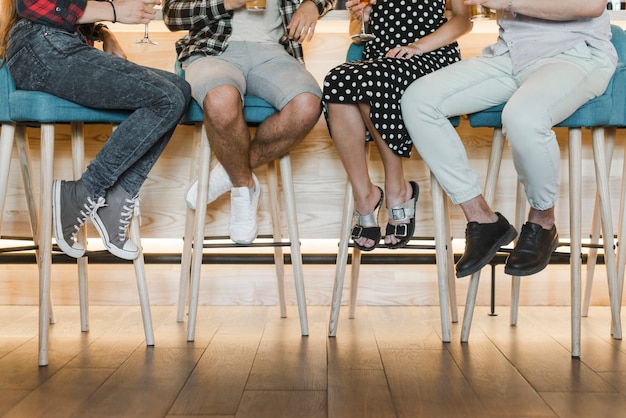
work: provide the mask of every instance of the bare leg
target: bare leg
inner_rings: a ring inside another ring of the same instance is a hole
[[[413,190],[411,186],[405,179],[404,175],[402,158],[394,153],[380,135],[375,128],[369,117],[369,106],[365,104],[360,104],[361,113],[368,130],[373,138],[383,162],[385,177],[385,193],[386,207],[391,208],[411,199],[413,194]],[[393,235],[385,236],[385,244],[395,244],[401,241]],[[388,220],[389,223],[396,224],[396,221]]]
[[[554,207],[546,210],[540,210],[531,208],[529,214],[528,221],[534,223],[541,225],[545,229],[550,230],[555,223]]]
[[[309,93],[302,93],[294,98],[281,110],[264,121],[257,129],[255,137],[250,147],[250,165],[253,169],[264,165],[281,157],[286,154],[295,146],[301,142],[317,122],[321,113],[321,101],[316,95]]]
[[[355,209],[359,214],[364,215],[372,213],[380,197],[377,187],[371,183],[367,165],[364,140],[366,132],[362,117],[357,105],[351,104],[328,103],[328,121],[332,138],[349,180],[352,186],[355,203]],[[361,246],[370,247],[375,244],[372,240],[362,237],[355,241]]]
[[[283,156],[307,135],[318,120],[321,111],[319,98],[313,94],[305,93],[298,95],[281,110],[264,121],[257,129],[255,139],[251,141],[250,133],[243,115],[241,99],[237,89],[229,85],[213,88],[204,99],[204,111],[207,133],[212,149],[233,182],[234,187],[253,187],[252,170]]]
[[[237,89],[229,85],[223,85],[210,90],[204,100],[204,117],[207,134],[211,147],[217,158],[223,165],[230,177],[235,187],[253,187],[252,170],[250,163],[250,134],[243,116],[241,97]]]
[[[459,204],[468,222],[489,223],[497,222],[498,217],[488,205],[482,194],[466,202]]]

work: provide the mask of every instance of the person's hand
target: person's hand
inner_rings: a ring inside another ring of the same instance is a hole
[[[315,3],[311,1],[303,1],[294,14],[288,26],[287,25],[289,39],[301,43],[305,40],[309,41],[312,39],[319,16],[319,12]]]
[[[367,2],[359,0],[349,0],[345,3],[346,5],[346,9],[356,18],[360,21],[369,21],[370,15],[372,11],[372,5],[376,4],[376,0],[371,0]]]
[[[155,5],[160,5],[162,0],[116,0],[114,4],[117,22],[131,24],[146,24],[155,18],[157,12],[154,8]]]
[[[398,46],[394,47],[387,52],[385,56],[390,58],[409,59],[415,56],[419,56],[423,55],[423,51],[419,47],[414,44],[408,44],[410,45]]]
[[[102,50],[107,53],[117,56],[124,59],[127,59],[127,56],[113,32],[107,28],[101,28],[100,32],[103,44],[102,46]]]

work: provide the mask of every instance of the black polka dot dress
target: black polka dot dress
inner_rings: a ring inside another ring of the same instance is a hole
[[[370,32],[376,35],[376,39],[365,44],[363,60],[344,63],[334,68],[326,75],[323,86],[324,113],[327,117],[327,103],[366,103],[370,105],[370,117],[375,127],[383,139],[397,155],[409,158],[412,148],[412,142],[403,123],[400,106],[400,100],[406,88],[415,80],[424,75],[460,60],[460,51],[456,42],[421,56],[415,56],[410,59],[385,58],[386,51],[400,45],[407,45],[433,32],[446,21],[444,14],[446,0],[378,0],[371,15]]]

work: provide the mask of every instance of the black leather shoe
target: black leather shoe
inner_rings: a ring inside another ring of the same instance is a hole
[[[542,270],[548,265],[552,252],[558,247],[558,236],[555,225],[550,231],[535,223],[527,222],[522,227],[519,239],[514,249],[507,259],[505,267],[505,273],[515,276],[525,276],[534,274]]]
[[[464,254],[456,264],[456,277],[458,278],[473,274],[481,269],[491,261],[501,246],[506,245],[512,241],[517,235],[517,230],[497,211],[498,221],[491,223],[468,222],[466,229],[466,246]]]

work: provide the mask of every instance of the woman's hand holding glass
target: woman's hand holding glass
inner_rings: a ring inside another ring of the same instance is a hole
[[[370,16],[372,9],[372,5],[376,3],[376,0],[348,0],[346,3],[346,7],[357,19],[361,21],[361,32],[357,34],[351,36],[352,39],[358,39],[362,42],[367,42],[371,40],[375,39],[375,35],[366,32],[365,23],[369,21]]]

